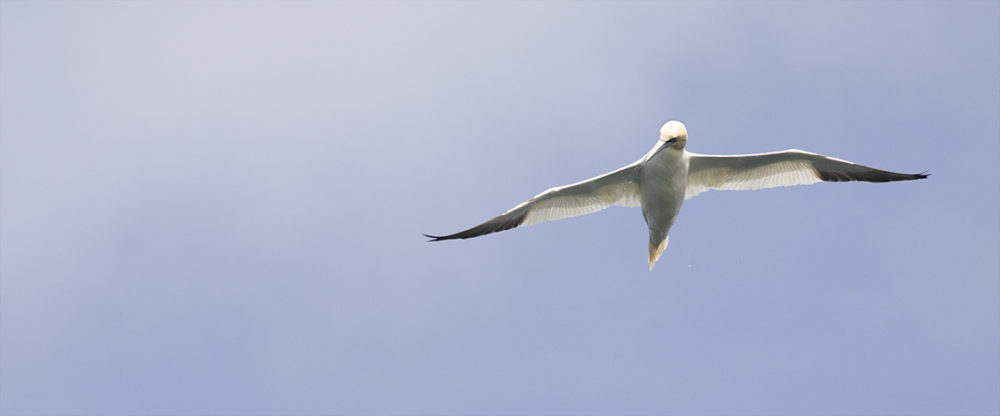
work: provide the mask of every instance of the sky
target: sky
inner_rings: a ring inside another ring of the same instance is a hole
[[[79,415],[659,414],[668,415],[988,415],[1000,409],[1000,2],[976,2],[227,2],[4,1],[0,3],[0,413]],[[420,233],[447,234],[475,225],[548,188],[592,177],[636,161],[657,142],[659,126],[673,118],[687,124],[691,152],[713,154],[754,153],[799,148],[901,173],[931,172],[930,179],[889,184],[833,183],[746,192],[707,192],[685,202],[655,271],[647,270],[647,231],[639,209],[614,207],[599,213],[461,241],[430,243]]]

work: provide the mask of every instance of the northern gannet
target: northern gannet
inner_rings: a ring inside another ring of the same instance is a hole
[[[921,179],[928,177],[927,173],[905,174],[876,169],[839,159],[795,149],[769,153],[738,155],[706,155],[691,153],[685,150],[688,137],[686,128],[680,121],[669,121],[661,127],[659,141],[641,159],[620,169],[581,182],[549,189],[505,212],[483,223],[463,231],[444,236],[424,235],[434,241],[471,238],[524,226],[597,212],[613,205],[631,207],[640,206],[649,231],[649,259],[650,271],[668,244],[669,232],[684,201],[707,190],[752,190],[784,186],[813,184],[821,181],[834,182],[852,181],[885,182]]]

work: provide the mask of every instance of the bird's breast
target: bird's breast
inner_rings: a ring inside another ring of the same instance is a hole
[[[666,213],[676,213],[684,199],[688,167],[688,160],[683,153],[668,148],[643,165],[639,173],[642,211],[658,211]]]

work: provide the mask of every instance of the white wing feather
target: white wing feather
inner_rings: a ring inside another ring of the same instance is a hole
[[[752,190],[785,186],[806,185],[824,181],[855,181],[884,182],[925,178],[925,174],[904,174],[876,169],[843,160],[795,149],[770,153],[725,156],[690,154],[685,200],[708,190]]]
[[[638,183],[634,180],[625,180],[626,175],[621,175],[619,170],[611,173],[593,178],[573,184],[551,188],[505,213],[510,213],[523,207],[528,209],[527,215],[520,226],[524,226],[594,213],[615,205],[626,207],[634,207],[639,205],[639,196]]]
[[[568,185],[551,188],[488,221],[466,230],[446,236],[430,236],[434,241],[441,240],[475,237],[486,234],[539,223],[583,215],[599,211],[613,205],[632,207],[639,205],[638,162],[614,171],[594,178]]]

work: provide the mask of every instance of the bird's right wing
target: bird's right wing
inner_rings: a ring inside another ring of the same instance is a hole
[[[741,155],[710,155],[690,154],[685,200],[707,190],[751,190],[783,186],[803,185],[826,181],[832,182],[851,181],[886,182],[927,178],[926,174],[906,174],[881,170],[826,156],[794,149],[779,152]]]
[[[479,225],[457,233],[442,236],[424,235],[435,241],[454,239],[465,239],[538,223],[583,215],[599,211],[612,205],[639,206],[638,162],[594,178],[569,185],[549,189],[517,206]]]

